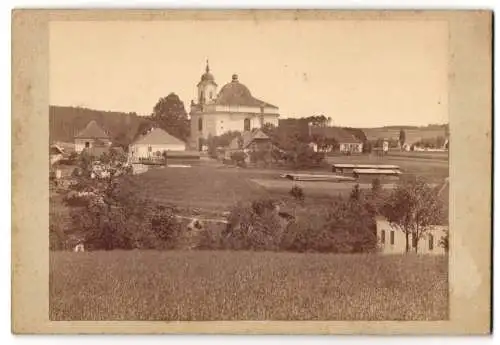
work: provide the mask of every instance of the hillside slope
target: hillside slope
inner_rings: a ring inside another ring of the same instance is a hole
[[[141,125],[148,122],[148,119],[140,116],[134,113],[126,113],[95,110],[84,108],[60,106],[49,106],[49,138],[50,142],[58,141],[61,142],[73,142],[75,134],[82,130],[91,120],[95,120],[99,125],[110,134],[113,139],[127,140],[129,141],[133,139]]]

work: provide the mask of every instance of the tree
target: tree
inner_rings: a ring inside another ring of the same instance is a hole
[[[431,187],[421,178],[411,178],[401,184],[394,190],[384,208],[383,212],[389,222],[404,232],[406,244],[406,252],[410,252],[410,245],[409,240],[411,234],[412,242],[412,246],[417,253],[418,249],[418,242],[433,226],[438,224],[442,221],[443,205],[438,195],[437,189]]]
[[[355,184],[352,190],[350,195],[350,199],[353,200],[359,201],[361,197],[361,192],[359,184]]]
[[[303,190],[300,186],[294,185],[290,191],[290,195],[296,200],[300,202],[303,202],[305,198],[305,195]]]
[[[189,120],[183,103],[175,93],[171,93],[166,97],[160,98],[154,107],[153,111],[152,118],[158,125],[158,126],[179,139],[186,141],[190,134]]]
[[[402,128],[400,131],[399,138],[399,142],[401,147],[403,146],[406,141],[406,133]]]
[[[374,195],[378,195],[381,192],[382,188],[381,182],[379,178],[376,178],[372,180],[371,188],[372,192]]]

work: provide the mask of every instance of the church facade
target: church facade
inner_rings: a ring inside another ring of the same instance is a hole
[[[279,112],[279,108],[276,106],[255,98],[247,87],[238,80],[238,76],[234,74],[231,81],[224,85],[218,92],[218,86],[213,75],[210,73],[210,69],[207,61],[206,71],[201,77],[200,81],[197,85],[197,102],[191,101],[190,117],[191,125],[191,131],[190,146],[197,147],[201,151],[204,140],[211,136],[218,136],[230,131],[238,131],[240,132],[249,131],[255,128],[261,128],[264,124],[269,123],[278,126]]]

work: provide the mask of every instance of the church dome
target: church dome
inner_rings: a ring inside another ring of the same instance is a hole
[[[251,94],[250,90],[243,84],[238,81],[238,77],[236,74],[232,76],[232,81],[223,86],[218,96],[217,101],[218,104],[231,105],[260,106],[261,105],[259,101],[254,98]]]

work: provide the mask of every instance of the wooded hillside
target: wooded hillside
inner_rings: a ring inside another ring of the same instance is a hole
[[[141,125],[150,122],[148,118],[139,116],[134,113],[128,113],[104,111],[77,107],[55,106],[49,106],[49,138],[50,142],[58,141],[61,142],[73,142],[75,134],[82,130],[91,120],[95,120],[104,130],[108,132],[114,141],[131,141],[136,135]]]

